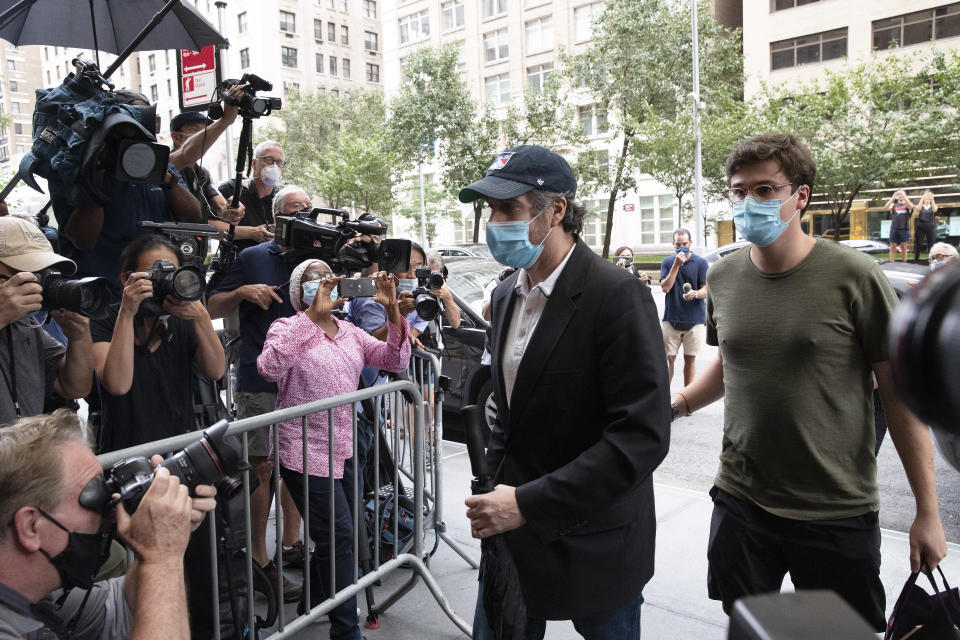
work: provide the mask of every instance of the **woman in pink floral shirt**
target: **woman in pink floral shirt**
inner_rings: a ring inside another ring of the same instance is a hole
[[[294,270],[290,283],[290,300],[298,312],[295,316],[276,320],[269,328],[263,350],[257,361],[260,375],[278,384],[277,410],[357,390],[361,368],[366,365],[397,372],[404,370],[411,357],[407,323],[399,312],[394,277],[384,272],[377,274],[377,295],[373,298],[387,309],[388,331],[385,343],[377,340],[348,322],[339,320],[331,314],[332,309],[342,303],[331,298],[341,277],[334,277],[328,265],[320,260],[307,260]],[[352,404],[333,409],[333,470],[329,468],[329,433],[326,410],[309,416],[307,427],[307,468],[309,495],[303,496],[302,422],[299,418],[278,424],[280,472],[302,514],[305,497],[310,499],[309,533],[316,547],[311,559],[312,607],[354,581],[353,526],[347,492],[353,490],[343,482],[345,462],[353,456]],[[331,640],[356,640],[360,638],[355,597],[330,612]],[[329,533],[331,525],[336,532],[336,586],[330,590],[330,556]],[[329,522],[330,473],[333,477],[334,522]]]

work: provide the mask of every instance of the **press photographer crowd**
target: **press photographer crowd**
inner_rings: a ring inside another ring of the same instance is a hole
[[[149,98],[105,85],[95,65],[78,61],[76,73],[37,100],[34,145],[18,173],[32,187],[43,176],[52,202],[39,213],[3,207],[0,230],[0,638],[256,638],[238,605],[252,589],[242,558],[252,557],[255,574],[283,587],[277,598],[305,613],[356,582],[354,478],[362,492],[366,460],[380,438],[370,416],[358,427],[353,403],[248,432],[244,445],[223,419],[242,420],[383,384],[406,370],[414,352],[443,353],[442,330],[466,322],[445,277],[458,266],[391,231],[377,216],[313,206],[324,197],[283,181],[284,168],[299,161],[272,139],[253,144],[253,120],[283,108],[268,82],[252,74],[219,85],[215,109],[179,113],[169,124],[173,148],[155,142],[161,123]],[[815,187],[816,166],[803,142],[786,132],[755,136],[732,149],[725,168],[736,230],[749,245],[711,265],[695,251],[689,230],[677,229],[657,279],[665,300],[663,316],[629,246],[604,261],[585,244],[577,178],[565,158],[542,146],[522,145],[499,152],[485,174],[459,191],[459,201],[487,203],[486,244],[504,268],[484,309],[495,417],[488,438],[467,433],[475,481],[465,505],[472,535],[482,542],[473,639],[544,638],[547,620],[567,620],[587,639],[639,639],[643,591],[654,572],[656,521],[652,475],[667,454],[672,428],[683,429],[685,417],[722,398],[725,416],[709,533],[706,593],[735,619],[742,598],[778,591],[787,574],[797,590],[831,590],[843,605],[832,611],[875,633],[907,623],[890,614],[881,577],[874,387],[916,502],[910,535],[910,570],[931,574],[948,552],[939,512],[930,429],[957,434],[960,392],[960,261],[952,245],[933,244],[926,281],[902,304],[876,262],[858,251],[805,234],[800,220]],[[235,177],[215,187],[200,158],[237,121],[242,127]],[[160,457],[129,456],[103,467],[97,456],[199,431],[203,436]],[[363,638],[355,594],[328,610],[331,640]],[[283,508],[283,534],[274,550],[267,526],[274,498]],[[310,590],[283,574],[309,557]],[[683,388],[671,395],[674,363],[683,350]],[[960,622],[960,597],[942,599],[947,617]],[[720,348],[720,357],[694,369],[706,344]],[[897,190],[888,207],[900,216],[910,200]],[[245,469],[250,469],[249,519],[243,517]],[[918,204],[920,211],[936,211],[932,193]]]

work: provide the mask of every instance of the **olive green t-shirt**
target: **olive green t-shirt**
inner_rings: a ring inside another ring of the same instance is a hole
[[[898,298],[877,264],[863,253],[827,240],[818,240],[811,252],[797,267],[782,273],[763,273],[751,262],[749,246],[716,262],[709,271],[710,285],[707,312],[707,341],[720,347],[723,364],[724,402],[724,433],[716,486],[781,517],[804,520],[847,518],[878,510],[871,364],[887,360],[887,329]]]

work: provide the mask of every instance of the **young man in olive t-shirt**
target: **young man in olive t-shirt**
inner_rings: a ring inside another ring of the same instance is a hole
[[[708,587],[710,598],[721,600],[726,613],[741,596],[778,590],[787,572],[797,589],[833,589],[879,631],[885,626],[885,597],[879,577],[880,551],[871,374],[875,374],[893,438],[916,499],[916,517],[910,531],[911,570],[919,570],[922,558],[932,568],[946,555],[946,542],[938,511],[931,440],[927,429],[895,395],[888,362],[886,333],[897,298],[878,266],[870,258],[827,240],[814,240],[802,231],[799,218],[809,201],[816,170],[809,150],[789,134],[760,135],[739,145],[727,160],[726,171],[737,231],[752,244],[712,265],[707,307],[707,341],[720,348],[720,358],[672,400],[674,415],[686,415],[724,396],[724,433],[719,469],[712,492],[714,505],[708,549]]]

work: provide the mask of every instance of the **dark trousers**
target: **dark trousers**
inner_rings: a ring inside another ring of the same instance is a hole
[[[793,520],[777,516],[714,487],[710,493],[714,502],[708,546],[708,592],[711,599],[722,601],[724,611],[729,615],[736,600],[744,596],[780,591],[784,576],[789,573],[796,589],[826,589],[834,591],[843,598],[878,632],[885,628],[885,592],[879,577],[880,559],[880,533],[877,512],[844,519],[808,521]]]
[[[927,252],[936,241],[936,226],[935,222],[922,222],[918,221],[915,223],[914,238],[914,259],[919,261],[919,255],[925,242]]]
[[[299,511],[303,514],[305,498],[309,498],[309,515],[308,532],[315,546],[310,565],[311,593],[310,607],[315,606],[335,593],[353,584],[357,574],[354,564],[353,543],[353,520],[348,502],[353,495],[353,480],[346,477],[334,480],[332,494],[329,478],[308,476],[308,496],[304,496],[303,485],[303,474],[281,467],[281,474]],[[330,640],[358,640],[360,636],[356,597],[352,597],[328,613],[331,625]],[[332,590],[330,583],[330,566],[331,556],[335,561],[335,584]],[[334,505],[334,517],[331,523],[329,510],[331,497]],[[334,532],[335,547],[331,550],[330,539],[331,526]]]

